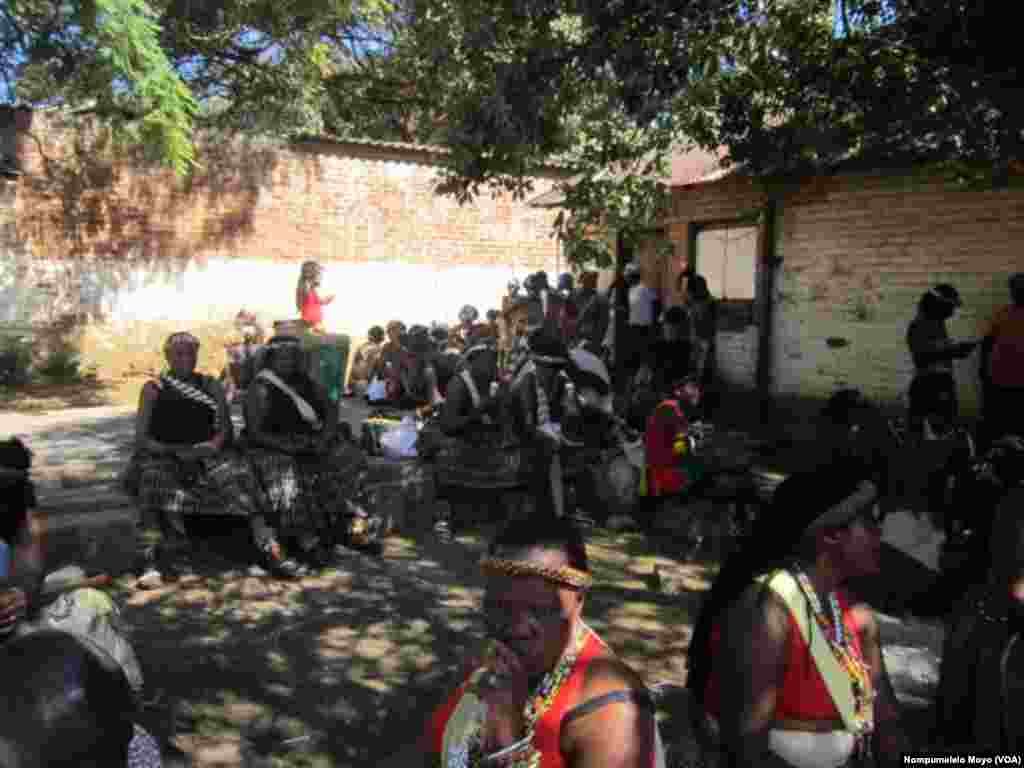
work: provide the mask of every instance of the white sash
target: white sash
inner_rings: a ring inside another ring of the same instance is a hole
[[[788,571],[781,570],[772,575],[766,575],[759,580],[764,583],[784,601],[791,615],[796,622],[803,640],[808,645],[816,667],[820,674],[846,728],[853,734],[860,734],[860,729],[856,716],[856,706],[850,677],[840,664],[817,621],[808,616],[807,600],[795,578]]]
[[[294,390],[269,369],[264,369],[257,376],[257,380],[263,380],[273,385],[291,398],[301,417],[316,430],[322,429],[323,425],[314,408]]]
[[[460,377],[466,385],[475,409],[480,406],[481,397],[473,379],[468,370],[464,370],[460,372]]]

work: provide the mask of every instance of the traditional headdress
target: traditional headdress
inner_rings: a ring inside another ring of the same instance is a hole
[[[479,316],[479,313],[477,309],[471,305],[466,304],[462,307],[458,315],[459,319],[462,323],[475,323]]]
[[[495,575],[539,577],[558,585],[583,590],[589,589],[593,583],[593,578],[590,573],[568,566],[552,567],[521,560],[493,557],[489,556],[481,559],[480,566],[484,574]]]

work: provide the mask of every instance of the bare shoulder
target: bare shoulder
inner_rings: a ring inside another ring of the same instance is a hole
[[[628,664],[614,656],[609,655],[593,659],[588,665],[585,674],[580,703],[613,691],[628,689],[645,690],[646,686],[640,677]]]

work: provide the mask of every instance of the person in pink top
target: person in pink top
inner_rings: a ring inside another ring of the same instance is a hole
[[[296,306],[308,328],[322,328],[323,322],[323,307],[330,304],[334,299],[333,295],[320,297],[317,290],[320,286],[322,273],[322,268],[317,262],[307,261],[302,266],[296,292]]]
[[[1010,434],[1024,436],[1024,358],[1024,273],[1017,273],[1010,277],[1009,284],[1011,303],[998,311],[991,322],[983,344],[982,363],[982,378],[986,385],[983,402],[984,420],[988,437],[994,439]]]

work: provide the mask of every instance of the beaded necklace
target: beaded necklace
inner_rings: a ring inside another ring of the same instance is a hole
[[[810,606],[815,618],[840,665],[849,674],[855,705],[855,714],[862,736],[869,734],[873,729],[872,703],[875,696],[868,667],[856,651],[849,637],[849,632],[842,619],[842,614],[835,592],[829,594],[829,601],[831,620],[825,613],[814,587],[806,573],[798,567],[793,567],[794,574],[801,589]]]
[[[536,725],[553,703],[565,682],[571,675],[589,634],[589,629],[583,621],[577,620],[569,646],[553,669],[544,675],[535,692],[528,696],[523,712],[525,737],[522,741],[528,744],[532,743]],[[442,756],[442,768],[449,768],[453,765],[475,768],[481,765],[483,756],[481,738],[483,721],[478,719],[465,745],[455,757],[454,761],[446,756]],[[516,768],[538,768],[542,757],[541,753],[531,747],[529,756],[512,764]],[[470,677],[470,687],[479,684],[488,672],[483,667]]]

